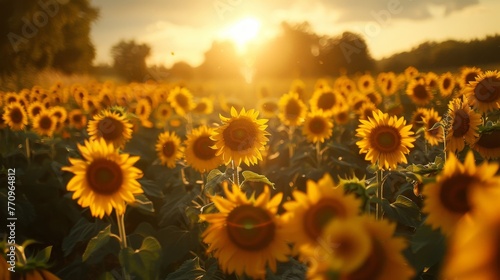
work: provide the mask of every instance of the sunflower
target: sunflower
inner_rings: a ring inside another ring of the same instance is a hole
[[[498,124],[493,127],[487,130],[483,130],[479,135],[479,137],[476,142],[471,147],[480,154],[483,158],[487,159],[491,159],[500,158],[500,127]]]
[[[322,111],[329,116],[331,116],[335,107],[344,99],[341,94],[337,91],[330,88],[322,88],[324,89],[319,89],[314,92],[310,100],[310,105],[312,113],[313,112],[321,110]]]
[[[396,167],[398,163],[408,163],[405,154],[409,154],[409,148],[413,148],[415,139],[413,136],[414,132],[411,129],[412,125],[407,125],[403,117],[398,118],[394,116],[390,117],[378,109],[373,115],[375,116],[366,120],[360,120],[361,123],[356,130],[356,136],[363,139],[356,143],[360,149],[359,153],[367,153],[364,159],[371,161],[371,163],[378,163],[379,168],[383,168],[387,169]]]
[[[208,115],[212,113],[213,111],[213,102],[211,99],[204,97],[197,102],[193,110],[194,113],[201,115]]]
[[[97,101],[97,97],[93,96],[87,96],[87,97],[83,99],[82,107],[84,110],[86,112],[91,116],[97,115],[98,114],[101,107],[98,100]]]
[[[333,117],[336,124],[341,125],[347,124],[349,122],[350,118],[349,106],[344,102],[343,102],[333,110]]]
[[[423,122],[423,118],[427,115],[429,110],[426,108],[417,108],[413,113],[412,115],[411,122],[413,130],[416,131],[422,127],[423,127],[424,123]]]
[[[398,87],[396,76],[394,72],[381,72],[377,77],[377,83],[379,87],[381,92],[386,96],[390,96],[394,94],[397,91]]]
[[[436,73],[432,72],[428,72],[424,77],[426,85],[432,90],[437,89],[439,86],[439,77]]]
[[[130,140],[132,136],[132,124],[125,115],[118,112],[113,112],[109,110],[105,110],[100,113],[94,116],[92,121],[91,119],[88,124],[87,130],[91,140],[96,140],[102,138],[109,143],[113,143],[114,146],[118,148],[122,148],[128,140]]]
[[[306,90],[305,92],[306,87],[305,83],[302,80],[298,79],[294,79],[291,84],[290,88],[290,92],[296,92],[298,95],[299,99],[304,100],[306,100],[308,96],[306,96]]]
[[[360,117],[358,118],[366,120],[370,117],[371,118],[373,118],[373,114],[377,109],[375,105],[373,103],[369,102],[366,102],[361,105],[361,106],[356,112],[356,114]]]
[[[7,105],[11,103],[15,103],[19,101],[20,96],[14,92],[8,92],[4,94],[3,99],[3,104]]]
[[[439,87],[439,91],[442,97],[447,97],[451,95],[452,94],[455,87],[456,81],[454,77],[450,72],[446,72],[439,77],[438,85]]]
[[[190,91],[187,89],[183,87],[176,87],[172,90],[171,90],[167,100],[178,115],[183,116],[187,114],[189,112],[194,108],[193,97]]]
[[[459,81],[460,86],[462,89],[466,87],[470,82],[475,81],[475,78],[481,74],[482,72],[480,68],[474,67],[465,67],[461,69],[461,71]]]
[[[28,123],[28,116],[24,107],[17,102],[12,102],[7,105],[4,110],[5,110],[3,114],[3,118],[5,122],[10,128],[12,130],[16,131],[23,130],[26,126]]]
[[[469,104],[474,108],[476,108],[479,112],[484,113],[500,109],[500,72],[496,71],[486,71],[486,72],[477,76],[475,81],[470,81],[464,90],[464,94],[467,98],[469,100]]]
[[[410,280],[414,276],[415,272],[406,262],[405,258],[402,253],[406,246],[405,240],[401,237],[394,237],[396,225],[383,220],[378,221],[370,216],[363,216],[356,222],[360,224],[361,229],[356,228],[359,226],[350,225],[354,229],[361,230],[361,232],[350,231],[351,235],[343,229],[338,227],[329,226],[329,232],[325,232],[325,240],[333,239],[332,241],[337,243],[326,245],[331,257],[315,260],[317,264],[308,273],[308,279],[321,280],[331,279],[329,275],[337,274],[339,279],[362,279],[383,280],[387,279]],[[339,263],[347,264],[338,268]],[[330,260],[337,258],[336,263]],[[363,244],[354,243],[359,242]]]
[[[165,123],[171,116],[173,113],[173,109],[166,103],[160,103],[155,109],[153,114],[157,125],[157,127],[162,127]]]
[[[80,129],[84,128],[87,124],[87,119],[86,115],[84,115],[82,110],[78,109],[73,109],[73,110],[69,112],[69,116],[68,117],[70,126],[71,126],[79,130]]]
[[[69,158],[71,166],[61,168],[66,171],[76,174],[67,184],[67,190],[73,192],[72,199],[78,199],[77,203],[83,207],[89,207],[92,215],[101,218],[105,215],[110,215],[114,208],[118,215],[124,214],[126,207],[126,203],[131,203],[135,201],[134,195],[143,193],[140,183],[136,180],[142,177],[142,171],[133,166],[140,158],[126,154],[120,154],[111,143],[107,143],[102,137],[96,141],[89,141],[85,140],[83,145],[78,144],[79,150],[84,160],[80,159]]]
[[[279,104],[275,98],[271,98],[269,97],[263,99],[259,102],[259,106],[260,110],[265,118],[272,118],[276,116],[279,108]]]
[[[359,79],[357,81],[358,88],[361,92],[366,93],[373,92],[375,87],[375,80],[371,75],[367,74],[360,76]]]
[[[184,149],[181,145],[181,141],[178,135],[174,132],[167,132],[169,131],[161,133],[158,138],[155,148],[159,158],[163,164],[170,168],[175,168],[177,160],[182,159]]]
[[[424,80],[420,79],[421,80],[414,80],[410,81],[406,90],[407,95],[412,99],[413,103],[419,106],[424,106],[428,104],[433,98],[433,94],[432,92],[427,85],[426,85]]]
[[[378,92],[374,90],[364,93],[364,94],[373,104],[378,105],[382,102],[382,97],[379,92]]]
[[[458,152],[463,150],[465,146],[465,142],[472,146],[475,143],[478,136],[479,136],[478,131],[479,127],[482,123],[481,116],[470,108],[467,101],[461,102],[463,101],[457,98],[449,102],[448,107],[448,113],[450,117],[450,126],[448,129],[446,137],[447,151],[452,152]]]
[[[426,140],[431,146],[435,146],[444,141],[444,139],[443,128],[440,126],[434,127],[435,124],[441,122],[441,116],[439,116],[438,112],[431,108],[427,113],[422,119],[424,126],[425,129],[424,136]]]
[[[82,86],[75,86],[72,91],[73,97],[75,101],[78,105],[83,106],[84,102],[89,96],[89,94],[86,88]]]
[[[349,102],[352,109],[356,112],[358,112],[365,103],[371,103],[370,99],[366,96],[361,94],[353,94],[350,99]]]
[[[138,100],[135,109],[135,115],[141,120],[147,120],[149,117],[152,111],[151,104],[147,99],[143,98],[142,98]]]
[[[283,208],[287,211],[283,214],[287,240],[295,244],[295,248],[301,251],[306,251],[313,248],[317,245],[324,230],[328,223],[335,219],[346,219],[356,217],[360,211],[360,201],[352,194],[345,194],[343,188],[336,187],[331,177],[327,173],[317,183],[311,180],[307,181],[307,193],[295,189],[292,193],[294,200],[288,201],[283,204]],[[307,254],[302,257],[307,257]]]
[[[218,167],[218,166],[222,164],[222,159],[218,156],[216,156],[216,150],[212,148],[215,144],[215,140],[209,139],[214,132],[214,130],[205,126],[200,126],[199,128],[193,129],[187,137],[185,144],[186,148],[185,153],[185,158],[186,162],[190,165],[196,170],[201,173],[207,172]]]
[[[29,117],[31,120],[43,110],[45,110],[45,108],[42,103],[38,101],[33,101],[35,102],[31,102],[27,108],[27,113]]]
[[[212,140],[217,141],[213,148],[217,149],[217,156],[222,155],[223,160],[227,165],[233,159],[235,166],[239,166],[242,161],[247,165],[251,165],[256,164],[258,160],[262,160],[261,150],[263,151],[268,140],[267,135],[269,135],[265,130],[267,127],[267,119],[257,119],[259,112],[252,109],[247,111],[243,108],[239,114],[234,107],[231,110],[231,117],[227,118],[220,115],[223,125],[217,128],[211,138]]]
[[[490,164],[486,162],[479,166],[475,165],[474,154],[469,150],[463,164],[457,159],[454,153],[449,153],[449,156],[440,175],[438,175],[435,183],[425,185],[423,192],[424,202],[423,212],[428,214],[426,222],[434,228],[440,228],[443,233],[447,235],[451,234],[455,229],[457,222],[463,217],[473,211],[475,206],[472,197],[472,193],[480,191],[486,191],[490,188],[499,187],[499,183],[500,177],[495,175],[498,169],[498,164]]]
[[[309,142],[315,143],[319,142],[322,143],[326,140],[330,138],[332,135],[333,128],[333,124],[328,116],[325,115],[323,111],[317,111],[315,112],[310,112],[307,116],[304,122],[303,127],[303,133],[306,137]]]
[[[207,251],[216,257],[222,270],[227,274],[234,273],[240,276],[246,275],[258,279],[264,279],[266,274],[266,268],[270,267],[271,271],[276,272],[277,261],[286,262],[290,252],[282,222],[276,214],[283,196],[280,192],[271,199],[269,188],[265,187],[263,193],[256,198],[248,199],[238,186],[233,185],[230,191],[226,183],[224,189],[226,199],[218,195],[211,198],[220,213],[199,215],[201,219],[209,223],[208,228],[202,233],[203,241],[209,245]]]
[[[417,77],[418,75],[419,77],[419,73],[418,69],[413,66],[409,66],[404,70],[404,74],[407,81],[411,81]]]
[[[286,125],[292,126],[296,126],[300,125],[304,121],[307,111],[306,105],[302,101],[299,97],[298,93],[294,92],[289,92],[281,97],[278,103],[279,111],[279,117],[282,122]]]
[[[39,113],[39,114],[34,117],[32,122],[33,126],[33,129],[38,135],[51,137],[55,131],[57,126],[57,118],[53,115],[51,114],[49,110],[45,109]]]

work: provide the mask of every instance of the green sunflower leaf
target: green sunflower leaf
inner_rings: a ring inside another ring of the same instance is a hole
[[[111,225],[108,225],[108,226],[97,234],[97,236],[93,237],[89,242],[83,254],[82,259],[84,261],[85,261],[95,252],[99,249],[105,246],[109,241],[111,237]]]
[[[274,183],[271,182],[266,176],[258,174],[254,172],[250,171],[243,171],[242,174],[243,178],[244,176],[244,181],[240,183],[242,185],[246,182],[259,182],[270,186],[274,188]]]

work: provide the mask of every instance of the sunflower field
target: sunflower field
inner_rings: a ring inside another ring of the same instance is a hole
[[[291,81],[288,92],[258,91],[250,102],[216,95],[200,95],[187,84],[150,82],[123,84],[112,82],[69,83],[57,82],[48,87],[38,86],[16,92],[0,92],[1,218],[7,226],[2,228],[0,238],[0,279],[163,279],[167,280],[256,279],[409,279],[499,279],[500,202],[500,71],[472,67],[445,73],[421,72],[410,66],[402,73],[387,72],[316,80],[309,85],[300,80]]]

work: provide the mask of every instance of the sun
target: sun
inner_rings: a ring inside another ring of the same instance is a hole
[[[244,51],[249,42],[253,41],[259,35],[261,27],[261,21],[254,17],[247,17],[237,21],[231,25],[223,32],[223,36],[229,40],[233,41],[239,51]]]

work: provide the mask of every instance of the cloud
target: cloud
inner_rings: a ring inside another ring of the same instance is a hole
[[[474,6],[479,4],[479,0],[393,0],[375,1],[353,0],[337,0],[333,1],[323,1],[329,9],[338,11],[340,15],[337,22],[362,21],[368,21],[373,20],[373,15],[385,11],[390,11],[391,7],[399,12],[390,13],[392,17],[395,18],[417,20],[421,20],[433,18],[433,11],[437,9],[444,9],[444,15],[448,15],[466,8]]]

